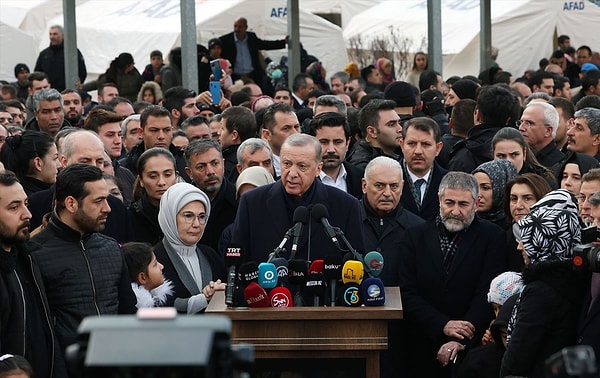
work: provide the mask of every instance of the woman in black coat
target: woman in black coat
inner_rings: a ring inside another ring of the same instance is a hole
[[[572,266],[573,248],[581,240],[581,225],[573,195],[566,190],[560,189],[549,193],[531,208],[531,212],[518,222],[521,240],[519,244],[526,266],[523,273],[523,280],[526,285],[518,300],[509,322],[508,335],[508,345],[502,361],[500,377],[511,376],[544,377],[544,362],[548,357],[565,347],[576,344],[577,332],[577,322],[582,305],[587,280],[589,285],[589,274],[573,270]]]
[[[211,210],[210,200],[204,192],[190,184],[184,183],[179,183],[170,187],[165,193],[160,203],[160,208],[158,220],[164,235],[161,242],[154,247],[157,260],[164,266],[163,273],[166,279],[172,281],[174,294],[167,301],[166,306],[175,306],[178,312],[189,314],[193,314],[204,311],[216,290],[224,290],[226,285],[220,281],[226,279],[226,270],[223,261],[211,247],[197,244],[201,238]]]

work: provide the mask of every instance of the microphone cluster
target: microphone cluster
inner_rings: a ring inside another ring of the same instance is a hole
[[[226,295],[226,304],[230,307],[282,307],[305,306],[382,306],[385,302],[385,290],[382,281],[378,278],[383,268],[383,257],[379,252],[371,251],[363,258],[351,245],[340,228],[332,226],[328,219],[329,215],[327,207],[322,204],[313,204],[310,209],[304,206],[298,206],[293,213],[293,225],[285,234],[282,240],[264,263],[248,262],[242,264],[242,254],[239,246],[232,246],[226,249],[225,263],[228,268],[228,279]],[[321,224],[330,239],[340,251],[349,251],[343,259],[340,254],[309,262],[302,259],[296,259],[296,254],[303,227],[309,223],[311,217]],[[289,260],[279,256],[285,251],[285,245],[291,241],[291,251]]]
[[[383,283],[378,277],[383,267],[383,258],[379,252],[371,251],[360,261],[351,258],[344,260],[340,255],[332,255],[320,260],[315,260],[309,263],[305,260],[299,259],[286,260],[280,257],[267,262],[258,264],[252,261],[241,264],[237,272],[236,283],[237,288],[233,296],[230,307],[247,307],[342,306],[352,307],[361,306],[383,306],[385,302],[385,291]],[[365,278],[365,265],[373,267]]]

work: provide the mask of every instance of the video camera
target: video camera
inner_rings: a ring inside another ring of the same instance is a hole
[[[594,350],[589,345],[578,345],[576,346],[566,347],[550,356],[545,362],[546,377],[591,377],[595,375],[597,371]]]
[[[582,230],[582,244],[576,245],[574,249],[574,255],[572,260],[574,268],[578,270],[586,270],[594,272],[600,272],[600,246],[595,245],[592,243],[600,239],[600,232],[597,227],[591,226]]]

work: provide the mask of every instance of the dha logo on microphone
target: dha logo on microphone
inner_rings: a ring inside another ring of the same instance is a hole
[[[241,248],[237,247],[228,247],[226,251],[226,257],[231,258],[240,258],[241,256]]]
[[[271,299],[271,307],[289,307],[292,302],[292,300],[289,296],[282,292],[277,292],[279,293],[274,294]]]

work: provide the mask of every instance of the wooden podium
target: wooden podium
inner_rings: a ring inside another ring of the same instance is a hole
[[[379,377],[379,353],[388,347],[388,321],[402,319],[403,313],[399,287],[386,287],[386,305],[379,307],[303,307],[281,308],[254,308],[232,309],[225,307],[224,292],[216,292],[205,313],[227,315],[232,321],[232,331],[231,338],[233,344],[253,344],[256,359],[288,359],[301,358],[314,359],[361,358],[366,360],[366,377],[372,378]]]

